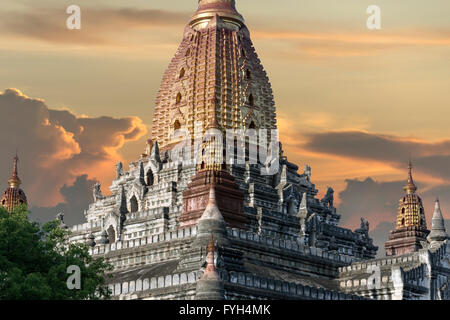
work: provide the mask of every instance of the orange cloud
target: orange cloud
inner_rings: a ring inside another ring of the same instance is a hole
[[[15,89],[8,89],[0,95],[0,112],[10,116],[0,118],[0,142],[4,152],[0,164],[2,168],[8,168],[16,148],[19,148],[20,164],[20,173],[31,204],[35,206],[51,206],[63,200],[60,190],[64,185],[71,185],[80,175],[87,174],[91,179],[95,178],[107,184],[112,180],[114,173],[114,166],[121,158],[118,151],[127,143],[138,140],[148,131],[141,119],[134,117],[119,118],[105,117],[80,117],[67,110],[57,110],[49,109],[43,100],[30,98]],[[0,174],[0,182],[5,183],[10,172],[3,170]]]

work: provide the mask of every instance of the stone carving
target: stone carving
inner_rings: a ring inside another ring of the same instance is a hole
[[[101,237],[99,241],[99,244],[107,244],[109,243],[108,234],[106,230],[104,230],[101,235]]]
[[[88,242],[87,240],[86,244],[91,247],[95,247],[96,243],[95,241],[95,237],[91,232],[88,237]]]
[[[259,236],[263,235],[263,225],[262,208],[258,207],[257,210],[257,217],[258,229],[257,233]]]
[[[328,187],[326,195],[324,197],[321,201],[324,205],[328,205],[329,207],[333,207],[334,199],[334,192],[333,188],[329,187]]]
[[[334,236],[332,236],[330,240],[328,245],[328,249],[331,251],[337,251],[339,248],[338,243],[337,245],[336,237]]]
[[[442,285],[439,289],[437,293],[438,293],[438,299],[441,300],[449,300],[450,298],[450,281],[448,281]]]
[[[368,238],[369,230],[369,223],[366,219],[362,218],[361,219],[361,224],[359,229],[355,230],[355,232],[361,233],[367,236]]]
[[[308,235],[309,242],[309,246],[316,246],[318,242],[318,235],[322,232],[321,228],[320,219],[318,215],[319,214],[314,213],[309,216],[309,217],[306,222],[306,228],[308,232],[309,236]]]
[[[145,150],[144,152],[146,156],[150,156],[153,144],[153,141],[150,139],[148,139],[146,145]]]
[[[296,198],[293,196],[289,198],[288,205],[288,210],[287,210],[289,215],[296,215],[297,213],[298,202]]]
[[[98,183],[96,183],[93,188],[93,194],[94,202],[105,199],[105,196],[102,194],[101,189],[101,185]]]
[[[116,179],[119,179],[123,174],[123,165],[121,161],[119,161],[116,165]]]
[[[368,221],[363,218],[361,218],[361,228],[364,232],[364,233],[368,234],[369,230],[369,221]]]
[[[300,234],[299,238],[301,243],[305,244],[307,228],[306,220],[308,216],[308,208],[307,197],[307,193],[303,193],[301,201],[297,215],[300,221]]]
[[[61,222],[63,222],[64,217],[64,213],[62,212],[61,212],[56,215],[56,219],[60,221]]]
[[[304,173],[306,176],[308,180],[308,182],[311,178],[311,167],[309,165],[305,165]]]

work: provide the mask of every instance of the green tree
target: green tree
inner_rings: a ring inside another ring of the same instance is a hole
[[[110,293],[105,284],[107,272],[112,270],[112,266],[105,262],[103,258],[94,259],[89,255],[88,246],[84,244],[67,243],[69,231],[59,227],[59,221],[52,221],[42,226],[28,219],[28,212],[25,206],[17,207],[10,215],[4,208],[0,207],[0,300],[33,300],[102,299],[109,298]],[[68,289],[67,280],[72,275],[67,273],[67,268],[72,265],[78,266],[80,270],[81,289]]]

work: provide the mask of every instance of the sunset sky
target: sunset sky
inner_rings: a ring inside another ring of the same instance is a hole
[[[421,0],[308,0],[237,0],[237,9],[244,17],[259,56],[270,78],[274,92],[280,132],[286,155],[301,168],[306,164],[312,165],[312,178],[322,195],[328,186],[334,187],[343,225],[352,228],[359,227],[360,216],[368,217],[372,228],[389,228],[395,217],[397,201],[402,195],[408,157],[412,157],[415,167],[414,176],[424,199],[428,221],[430,226],[434,198],[440,196],[444,216],[450,220],[450,37],[450,2],[446,0],[425,1]],[[100,180],[106,193],[113,177],[115,163],[121,159],[124,163],[137,159],[150,132],[154,103],[163,73],[181,41],[183,29],[197,5],[197,0],[3,0],[0,12],[0,139],[2,146],[0,156],[0,185],[5,188],[15,150],[19,149],[21,177],[30,202],[37,212],[69,202],[70,195],[80,194],[75,201],[79,209],[83,206],[89,181]],[[82,30],[67,30],[65,9],[72,4],[80,5],[82,12]],[[366,28],[366,8],[373,3],[381,7],[382,30],[371,31]]]

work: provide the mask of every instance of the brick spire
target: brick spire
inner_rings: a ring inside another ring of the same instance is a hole
[[[216,248],[214,244],[214,239],[212,234],[207,248],[206,267],[204,272],[202,276],[197,283],[196,289],[196,293],[195,300],[220,300],[224,299],[224,287],[223,282],[215,267],[215,252]]]

